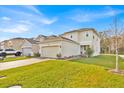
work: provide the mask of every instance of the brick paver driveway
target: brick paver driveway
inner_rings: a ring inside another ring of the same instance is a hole
[[[31,58],[29,59],[22,60],[14,61],[10,62],[0,63],[0,70],[4,70],[17,67],[24,66],[36,63],[46,61],[51,59],[47,59],[35,58]]]

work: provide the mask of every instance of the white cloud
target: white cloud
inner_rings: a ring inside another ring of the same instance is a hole
[[[29,27],[25,25],[21,24],[18,24],[13,27],[4,28],[0,28],[0,32],[15,33],[24,33],[29,31]]]
[[[58,20],[57,18],[52,18],[54,19],[42,19],[41,23],[42,22],[45,24],[49,24],[47,25],[52,24]]]
[[[111,17],[116,15],[120,13],[121,13],[123,12],[119,10],[115,10],[110,7],[104,7],[106,8],[100,11],[99,10],[93,11],[89,10],[91,11],[85,10],[79,10],[81,9],[72,11],[70,17],[69,15],[70,19],[71,19],[78,22],[89,22],[97,19]]]
[[[52,18],[47,17],[47,16],[40,11],[34,6],[22,6],[20,7],[24,9],[24,11],[20,10],[15,9],[17,8],[14,9],[3,7],[1,5],[0,9],[1,11],[5,11],[9,14],[11,14],[15,15],[15,18],[19,18],[23,20],[28,20],[32,22],[32,23],[36,22],[44,25],[48,25],[52,24],[58,20],[58,19],[54,17]]]
[[[17,34],[24,33],[31,31],[35,28],[42,28],[42,26],[47,25],[49,25],[54,23],[59,19],[55,18],[57,17],[49,18],[46,16],[41,12],[34,6],[17,6],[22,8],[21,9],[8,7],[0,6],[0,12],[7,11],[5,12],[7,15],[11,15],[9,16],[5,16],[1,17],[0,26],[0,32],[11,33]]]
[[[4,16],[3,15],[2,20],[9,21],[12,19],[6,16]]]
[[[19,20],[18,22],[22,24],[33,25],[33,23],[32,23],[28,20]]]
[[[33,16],[35,20],[41,22],[43,24],[47,24],[48,25],[52,24],[58,20],[58,18],[53,17],[55,18],[49,18],[47,17],[34,6],[28,5],[30,6],[23,6],[26,8],[31,10],[38,15],[32,14],[32,18]]]
[[[42,15],[42,13],[35,7],[31,5],[25,5],[27,6],[22,6],[24,7],[30,10],[31,10],[36,13],[40,15]]]

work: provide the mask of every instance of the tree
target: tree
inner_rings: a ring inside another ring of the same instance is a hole
[[[115,71],[118,72],[119,72],[119,64],[118,59],[119,57],[118,52],[118,48],[119,38],[120,36],[123,32],[123,26],[117,17],[115,17],[111,25],[109,26],[111,26],[109,30],[110,31],[110,35],[109,33],[110,37],[111,37],[115,38],[112,40],[116,43],[114,43],[115,45],[113,46],[115,46],[116,60]]]
[[[100,36],[101,38],[100,43],[101,49],[101,53],[111,53],[110,49],[111,51],[110,47],[111,49],[110,45],[111,47],[110,39],[107,33],[109,32],[107,30],[105,31],[100,32]]]

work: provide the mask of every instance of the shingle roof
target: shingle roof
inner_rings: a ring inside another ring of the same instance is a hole
[[[93,31],[98,37],[99,35],[97,32],[94,28],[82,28],[80,29],[74,30],[67,32],[66,32],[63,34],[62,35],[69,33],[76,32],[89,31]]]
[[[51,35],[46,37],[47,39],[51,38],[54,38],[58,36],[55,35]]]
[[[16,37],[18,38],[13,38],[6,40],[0,42],[0,43],[5,42],[7,42],[13,40],[23,40],[27,38]]]
[[[40,42],[33,39],[24,39],[26,40],[32,44],[38,44]]]
[[[47,38],[42,42],[39,43],[45,43],[49,42],[60,41],[64,40],[69,41],[74,43],[79,44],[79,43],[70,39],[60,36],[56,36],[51,38]]]
[[[40,37],[46,37],[48,36],[42,35],[38,35],[37,38]]]

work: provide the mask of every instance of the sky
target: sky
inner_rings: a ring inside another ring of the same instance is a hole
[[[46,5],[32,6],[30,5],[26,6],[22,5],[24,6],[19,5],[15,6],[12,5],[6,6],[1,5],[0,8],[0,41],[12,38],[19,37],[30,38],[35,37],[41,34],[44,35],[48,36],[49,35],[58,35],[63,33],[69,31],[77,29],[86,28],[95,28],[98,32],[106,30],[109,26],[115,16],[116,16],[122,21],[124,21],[124,6],[98,6],[74,5],[65,5],[61,6],[57,5]]]

